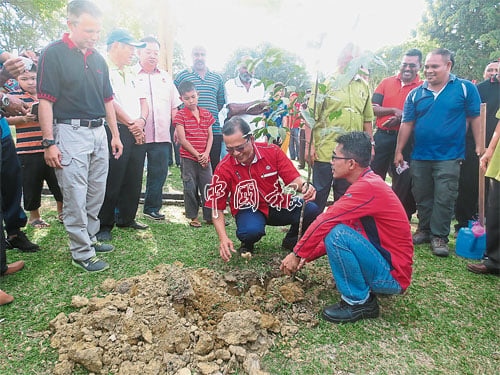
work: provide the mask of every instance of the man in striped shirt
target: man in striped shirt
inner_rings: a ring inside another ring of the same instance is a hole
[[[179,73],[174,82],[177,87],[184,81],[191,81],[195,86],[199,96],[198,105],[202,108],[206,109],[211,113],[215,120],[212,126],[213,138],[213,144],[210,154],[210,158],[213,172],[220,160],[220,156],[222,140],[221,125],[219,122],[218,114],[225,104],[225,98],[224,85],[220,75],[209,70],[206,64],[206,51],[204,47],[200,46],[195,46],[192,51],[193,66]]]

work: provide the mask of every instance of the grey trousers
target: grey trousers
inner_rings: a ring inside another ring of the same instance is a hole
[[[74,260],[85,260],[95,255],[95,251],[90,245],[96,241],[95,235],[99,230],[100,226],[98,215],[104,199],[109,157],[106,132],[103,126],[95,128],[88,128],[63,124],[54,124],[54,137],[57,146],[60,150],[62,155],[61,162],[63,169],[55,169],[58,182],[63,194],[63,221],[70,240],[70,249]]]
[[[184,193],[184,202],[187,219],[193,219],[198,217],[199,207],[201,202],[203,214],[203,219],[207,221],[211,221],[211,209],[205,207],[206,196],[205,191],[206,187],[210,185],[212,176],[211,163],[205,169],[196,161],[186,158],[181,157],[181,168]]]
[[[430,232],[433,236],[442,238],[447,241],[450,230],[450,226],[455,204],[458,194],[458,185],[460,173],[460,166],[461,160],[432,161],[412,160],[410,170],[412,177],[412,190],[417,206],[417,215],[419,220],[418,227],[419,231],[425,231]]]

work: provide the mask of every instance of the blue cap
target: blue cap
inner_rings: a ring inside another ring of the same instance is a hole
[[[133,46],[137,48],[142,48],[146,47],[146,43],[144,42],[139,42],[134,39],[129,32],[123,29],[114,29],[108,36],[107,41],[107,45],[109,45],[115,42],[119,42]]]

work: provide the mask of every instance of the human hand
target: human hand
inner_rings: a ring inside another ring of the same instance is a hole
[[[305,202],[313,201],[315,199],[316,195],[316,191],[313,185],[308,183],[304,183],[302,186],[302,188],[303,198]]]
[[[122,154],[123,150],[123,146],[119,137],[112,137],[111,144],[112,153],[115,159],[119,159],[119,158]]]
[[[3,94],[7,96],[10,102],[9,106],[6,107],[5,110],[8,114],[15,115],[26,115],[29,111],[29,105],[20,99],[14,96],[5,94]]]
[[[61,169],[62,168],[61,161],[62,156],[60,151],[56,144],[44,149],[44,158],[46,163],[49,167]]]
[[[401,152],[395,152],[394,161],[395,168],[403,165],[404,159],[404,158]]]
[[[23,122],[26,123],[35,122],[37,118],[37,116],[33,114],[29,113],[24,116],[22,116],[23,118]]]
[[[485,173],[491,160],[493,155],[493,150],[487,149],[486,151],[480,159],[480,167]]]
[[[221,240],[220,239],[219,249],[220,255],[225,262],[228,262],[232,256],[231,252],[236,254],[236,250],[234,248],[233,242],[227,237]]]
[[[302,268],[305,263],[306,259],[305,258],[301,258],[297,257],[293,252],[289,254],[288,254],[283,260],[280,266],[280,270],[285,274],[289,276],[293,275]]]
[[[21,57],[12,57],[5,61],[3,65],[4,68],[7,73],[14,78],[17,78],[20,74],[24,73],[26,69],[26,65]]]

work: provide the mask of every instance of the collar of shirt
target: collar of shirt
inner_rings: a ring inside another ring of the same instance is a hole
[[[235,85],[239,87],[246,88],[243,84],[239,76],[239,75],[234,78]],[[252,78],[250,88],[251,88],[255,87],[258,83],[258,81],[254,78]]]
[[[496,74],[492,76],[490,80],[490,82],[495,83],[500,83],[500,75],[498,74]]]
[[[253,159],[251,164],[254,164],[259,160],[263,158],[261,154],[255,144],[253,146],[255,154],[254,155],[254,159]],[[238,165],[247,166],[246,164],[242,163],[240,163],[237,159],[232,156],[231,157],[233,160],[233,165]]]
[[[75,49],[80,50],[69,37],[69,33],[64,33],[62,37],[62,41],[66,44],[69,49]],[[86,51],[85,56],[86,57],[90,55],[94,52],[94,49],[90,48],[89,47]]]
[[[455,81],[457,77],[453,74],[450,73],[448,82],[447,83],[444,87],[445,87],[451,82]],[[428,82],[429,81],[425,80],[422,85],[422,87],[430,91],[433,91],[428,88]]]
[[[127,75],[128,75],[132,74],[132,70],[130,66],[124,66],[121,70],[109,57],[106,59],[109,69],[109,71],[116,71],[122,78],[124,83],[125,82],[126,82]]]

